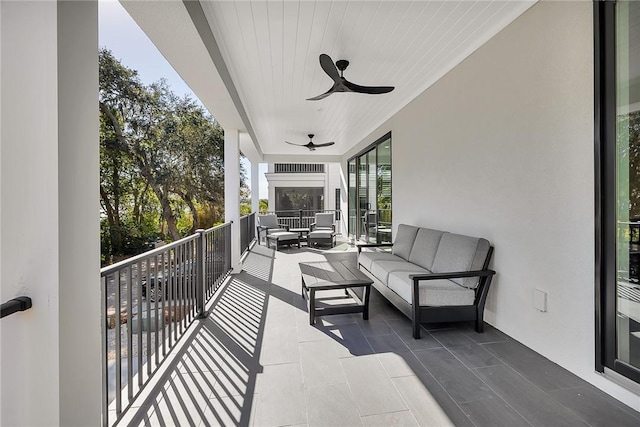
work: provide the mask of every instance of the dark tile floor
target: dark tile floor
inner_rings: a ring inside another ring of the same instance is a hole
[[[326,252],[305,248],[284,249],[278,253],[257,245],[245,260],[243,272],[235,276],[214,298],[209,317],[196,323],[167,363],[167,372],[150,385],[122,420],[121,425],[342,426],[442,426],[446,425],[467,426],[640,426],[639,414],[487,324],[484,334],[477,334],[469,324],[427,325],[420,340],[411,339],[411,323],[376,292],[372,294],[369,321],[363,321],[360,315],[326,316],[314,326],[309,326],[306,302],[301,298],[298,262],[338,258],[355,259],[354,252]]]

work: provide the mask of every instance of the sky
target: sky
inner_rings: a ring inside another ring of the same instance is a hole
[[[173,92],[180,96],[187,95],[199,101],[197,97],[166,60],[135,22],[123,8],[117,0],[99,0],[99,46],[109,49],[124,66],[138,71],[138,75],[144,84],[149,84],[157,81],[162,78],[166,79]],[[261,163],[259,169],[259,198],[268,198],[267,182],[264,175],[267,169],[267,164]],[[243,163],[247,174],[247,185],[251,188],[251,169],[250,164],[246,159]]]

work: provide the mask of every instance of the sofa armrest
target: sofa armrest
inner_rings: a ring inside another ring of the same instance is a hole
[[[392,247],[394,243],[357,243],[356,246],[359,254],[361,252],[362,248],[366,248],[387,247]]]
[[[490,284],[492,278],[495,273],[496,272],[492,270],[488,269],[484,270],[469,271],[455,272],[438,273],[424,274],[412,274],[408,277],[413,280],[412,295],[412,303],[415,317],[417,314],[417,307],[419,307],[419,284],[420,280],[429,280],[446,279],[470,277],[486,277],[487,282]],[[484,299],[486,296],[487,289],[485,288],[481,303],[483,309],[484,306]]]
[[[435,273],[427,274],[412,274],[408,277],[415,282],[422,280],[452,279],[455,278],[478,277],[482,277],[493,276],[495,273],[495,271],[487,269],[487,270],[466,271],[458,272]]]

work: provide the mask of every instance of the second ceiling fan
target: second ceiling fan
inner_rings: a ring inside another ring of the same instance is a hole
[[[334,82],[333,86],[326,92],[320,95],[306,99],[309,100],[321,100],[334,93],[341,92],[351,92],[369,94],[382,94],[390,92],[395,88],[392,86],[362,86],[350,82],[343,77],[343,71],[349,66],[349,61],[345,60],[339,60],[334,64],[333,60],[326,54],[321,54],[319,58],[320,65],[325,72]],[[337,73],[339,69],[341,73]]]
[[[307,144],[297,144],[286,141],[284,142],[291,145],[294,145],[308,148],[311,151],[315,151],[316,148],[330,146],[335,144],[335,142],[330,142],[319,144],[314,144],[312,140],[314,136],[314,134],[308,134],[308,136],[310,140]]]

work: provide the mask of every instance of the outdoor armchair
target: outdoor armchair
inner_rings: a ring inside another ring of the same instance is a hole
[[[279,224],[276,214],[268,214],[264,215],[258,215],[258,219],[257,232],[258,243],[260,242],[262,231],[265,231],[264,235],[265,237],[270,234],[278,232],[285,232],[289,230],[289,226],[285,224]]]
[[[334,213],[315,213],[315,222],[310,225],[310,231],[307,236],[308,245],[311,246],[317,245],[323,243],[328,243],[331,247],[335,246],[336,238],[334,219]]]
[[[315,213],[315,222],[310,225],[310,231],[323,230],[331,230],[335,232],[334,215],[333,213]]]

